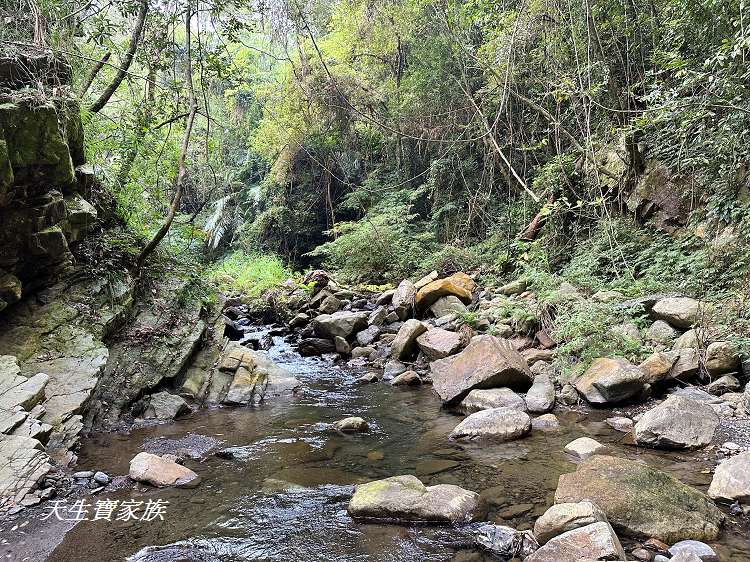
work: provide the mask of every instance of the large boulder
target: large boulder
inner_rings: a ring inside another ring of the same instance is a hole
[[[435,327],[420,335],[417,339],[417,344],[429,361],[445,358],[457,352],[461,346],[461,338],[458,333]]]
[[[650,384],[657,383],[670,378],[670,373],[678,358],[677,352],[655,352],[638,365],[646,373],[646,382]]]
[[[633,430],[635,441],[638,445],[672,449],[687,449],[703,447],[710,443],[719,424],[719,417],[707,403],[694,400],[686,397],[671,395],[662,403],[645,413],[635,425]]]
[[[147,483],[157,487],[175,486],[182,487],[194,487],[200,482],[197,474],[191,470],[170,460],[157,455],[145,452],[141,452],[130,461],[129,472],[129,477],[134,480]]]
[[[405,320],[410,317],[413,311],[416,294],[416,289],[413,283],[408,280],[403,280],[392,294],[391,302],[393,307],[400,320]]]
[[[144,414],[144,418],[148,419],[167,420],[172,420],[183,414],[190,412],[190,409],[183,397],[164,391],[151,395],[148,406]]]
[[[477,519],[482,515],[479,505],[479,494],[453,485],[443,484],[426,487],[417,477],[410,475],[392,477],[363,484],[357,485],[353,496],[348,505],[348,513],[354,518],[389,520],[395,522],[415,522],[456,523],[469,522]]]
[[[391,345],[392,355],[395,359],[403,360],[408,359],[416,353],[417,347],[417,338],[427,331],[427,327],[421,322],[415,319],[409,319],[403,323]]]
[[[489,335],[474,336],[466,348],[461,353],[430,363],[434,389],[445,403],[450,404],[458,402],[473,389],[478,388],[508,387],[520,390],[527,390],[532,382],[532,376],[526,361],[512,346],[509,342]]]
[[[365,312],[338,311],[332,314],[323,314],[316,317],[313,321],[314,332],[318,337],[332,340],[337,336],[347,339],[352,335],[366,328],[368,320],[369,314]]]
[[[417,291],[415,299],[417,310],[424,311],[431,307],[437,300],[448,295],[452,295],[458,298],[463,302],[467,304],[472,301],[472,292],[475,287],[475,283],[468,275],[459,272],[454,274],[449,277],[437,280],[429,283]]]
[[[540,544],[543,545],[553,538],[565,532],[599,522],[607,522],[606,516],[600,508],[590,501],[584,501],[576,503],[561,503],[552,506],[541,516],[537,519],[534,525],[534,534]]]
[[[464,303],[457,297],[453,295],[448,295],[437,300],[430,308],[430,310],[436,318],[440,318],[449,314],[459,314],[466,313],[468,309]]]
[[[505,407],[521,411],[526,411],[526,404],[523,398],[508,388],[504,388],[481,389],[472,390],[461,402],[458,406],[459,410],[467,414],[493,408],[501,408]]]
[[[701,302],[695,299],[687,297],[669,297],[660,300],[655,303],[651,311],[652,316],[658,320],[662,320],[677,328],[684,329],[688,329],[692,327],[699,318],[702,308]]]
[[[706,495],[663,472],[636,461],[608,456],[596,455],[580,463],[575,473],[561,475],[555,495],[555,503],[592,501],[604,511],[608,520],[618,532],[637,538],[655,538],[668,543],[690,538],[698,540],[714,540],[718,537],[724,516]]]
[[[598,522],[589,525],[571,530],[553,538],[538,550],[526,558],[523,562],[553,562],[593,560],[625,560],[626,556],[620,543],[612,527],[607,522]]]
[[[718,341],[712,343],[707,346],[705,360],[705,366],[708,372],[712,375],[721,374],[738,370],[740,367],[740,360],[735,347],[731,342],[723,341]]]
[[[717,467],[707,494],[713,498],[732,502],[737,501],[744,503],[750,502],[750,452],[744,452],[725,460]]]
[[[449,437],[453,439],[486,440],[502,442],[514,440],[522,437],[531,431],[531,420],[527,413],[511,408],[494,408],[478,411],[468,416],[454,428]]]
[[[541,374],[534,378],[532,386],[528,391],[525,398],[527,408],[530,413],[546,413],[553,409],[555,402],[555,388],[549,375]]]
[[[596,358],[584,373],[573,382],[577,391],[585,397],[587,401],[593,404],[602,404],[622,402],[639,394],[648,378],[647,374],[637,366],[622,358]]]
[[[228,391],[223,401],[228,404],[257,404],[269,397],[286,395],[291,396],[302,384],[288,371],[279,366],[270,359],[265,352],[251,350],[243,346],[236,346],[227,350],[219,366],[219,370],[233,375]]]

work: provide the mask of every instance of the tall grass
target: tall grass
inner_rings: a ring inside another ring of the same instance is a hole
[[[266,290],[278,286],[292,274],[277,255],[250,254],[238,250],[227,255],[219,262],[208,269],[207,273],[210,280],[221,290],[228,293],[240,293],[246,296],[253,297],[258,296]]]

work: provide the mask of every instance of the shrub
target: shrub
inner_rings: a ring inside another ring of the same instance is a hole
[[[267,290],[277,286],[290,276],[290,272],[276,255],[247,254],[242,251],[236,251],[229,254],[207,270],[207,277],[216,285],[218,289],[228,293],[240,293],[249,297],[257,297]]]

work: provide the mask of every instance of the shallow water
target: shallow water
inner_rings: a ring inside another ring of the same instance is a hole
[[[204,479],[197,489],[159,489],[126,485],[90,499],[145,500],[157,498],[170,501],[163,521],[141,522],[82,521],[73,528],[47,559],[51,561],[274,561],[291,562],[324,561],[448,561],[471,545],[473,526],[443,527],[365,524],[351,521],[345,509],[355,483],[401,474],[414,473],[427,484],[448,483],[485,493],[492,503],[489,519],[526,529],[552,502],[559,474],[576,470],[573,460],[562,451],[566,442],[586,434],[612,446],[612,453],[641,458],[672,473],[689,484],[705,489],[710,481],[707,463],[690,454],[645,452],[619,443],[623,436],[602,423],[609,412],[559,414],[563,428],[556,432],[536,431],[521,441],[497,445],[457,445],[446,438],[460,418],[442,409],[431,387],[395,388],[383,383],[360,386],[353,381],[362,373],[337,367],[323,360],[298,356],[279,337],[269,353],[303,382],[304,389],[296,399],[272,402],[258,407],[200,411],[170,424],[134,430],[128,434],[100,434],[87,440],[79,456],[79,470],[94,469],[113,475],[127,475],[129,460],[144,448],[165,453],[186,446],[210,447],[213,439],[222,441],[221,447],[236,447],[233,460],[209,455],[203,460],[186,460],[185,464]],[[724,561],[750,561],[750,538],[737,522],[730,522],[721,541],[714,546]],[[364,417],[372,425],[370,433],[350,436],[333,432],[327,424],[352,414]]]

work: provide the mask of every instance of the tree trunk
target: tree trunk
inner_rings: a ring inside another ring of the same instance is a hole
[[[151,240],[141,251],[136,261],[136,272],[140,271],[147,257],[153,252],[169,230],[180,205],[183,192],[186,173],[186,158],[196,114],[198,107],[193,82],[192,72],[191,45],[192,0],[188,0],[185,24],[185,45],[187,58],[186,65],[186,79],[189,101],[189,111],[186,122],[186,126],[182,141],[178,162],[178,172],[175,182],[175,193],[167,215],[163,224]]]
[[[129,46],[127,51],[114,78],[97,100],[89,108],[91,112],[96,113],[102,109],[108,102],[123,80],[131,64],[140,41],[149,7],[148,0],[141,0],[136,22],[135,26],[131,35]]]
[[[83,97],[87,92],[93,82],[95,78],[103,67],[107,62],[111,56],[111,52],[107,51],[104,56],[100,60],[96,62],[91,71],[82,85],[79,94],[80,97]]]

